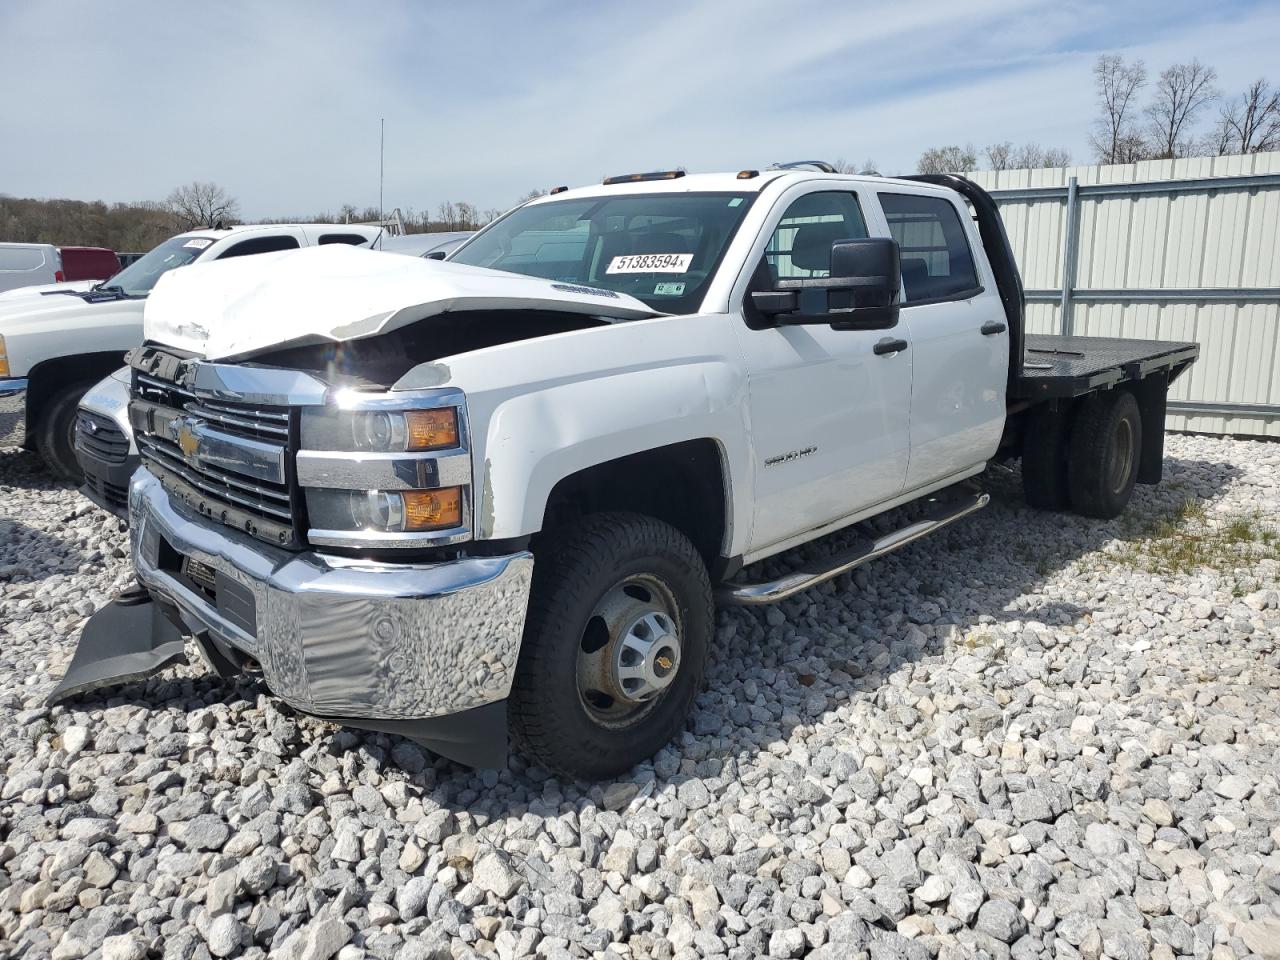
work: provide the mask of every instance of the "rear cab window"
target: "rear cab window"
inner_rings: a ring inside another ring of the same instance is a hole
[[[970,298],[981,292],[974,260],[965,229],[955,206],[945,198],[931,196],[880,192],[878,196],[892,237],[900,247],[905,306]]]

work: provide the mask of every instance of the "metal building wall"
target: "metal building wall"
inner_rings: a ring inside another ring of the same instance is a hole
[[[1140,162],[1136,164],[968,173],[998,201],[1023,275],[1030,331],[1195,341],[1201,344],[1201,358],[1171,391],[1169,429],[1280,437],[1280,152],[1253,155]],[[1063,275],[1073,276],[1064,294]]]

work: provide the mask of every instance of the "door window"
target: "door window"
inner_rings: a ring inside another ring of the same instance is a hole
[[[830,276],[831,248],[833,243],[840,240],[866,238],[869,234],[856,196],[852,193],[831,191],[808,194],[797,199],[789,207],[775,229],[766,248],[764,256],[773,280]]]
[[[244,240],[236,244],[218,257],[221,259],[294,249],[300,246],[296,238],[289,236],[269,236]]]
[[[37,247],[26,248],[18,247],[0,248],[0,270],[7,271],[31,271],[44,267],[45,259],[44,251]]]
[[[368,242],[369,238],[360,234],[342,233],[330,233],[319,236],[318,245],[343,244],[355,246],[362,245]]]
[[[905,303],[968,298],[979,290],[974,262],[965,232],[955,206],[943,198],[904,194],[880,193],[879,197],[893,238],[899,244]]]

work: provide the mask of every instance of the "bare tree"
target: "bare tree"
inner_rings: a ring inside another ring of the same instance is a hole
[[[1069,166],[1072,162],[1072,156],[1070,150],[1060,147],[1052,148],[1045,148],[1042,159],[1042,166],[1048,168]]]
[[[841,157],[839,157],[831,163],[837,174],[853,174],[867,176],[880,176],[876,161],[870,158],[864,160],[860,165]]]
[[[542,189],[534,188],[520,198],[519,202],[522,203],[547,195],[547,191]]]
[[[1265,152],[1280,149],[1280,89],[1272,90],[1266,78],[1259,78],[1242,94],[1223,109],[1215,135],[1215,144],[1220,154],[1245,154]]]
[[[457,202],[458,219],[460,224],[460,229],[467,230],[477,229],[479,225],[479,212],[475,205],[465,201]]]
[[[923,152],[917,163],[917,173],[941,173],[962,172],[975,169],[977,165],[977,155],[972,143],[964,146],[952,145],[936,148],[931,148]]]
[[[1070,152],[1064,148],[1044,148],[1034,142],[1028,142],[1013,150],[1010,159],[1010,167],[1016,169],[1032,169],[1065,166],[1070,163]]]
[[[211,182],[194,182],[174,189],[166,200],[168,207],[185,230],[200,227],[212,227],[220,223],[232,223],[238,212],[238,202],[220,186]]]
[[[1194,142],[1190,134],[1196,115],[1220,94],[1214,85],[1217,75],[1214,69],[1194,59],[1189,63],[1175,64],[1162,71],[1155,85],[1153,102],[1145,109],[1150,125],[1151,153],[1158,158],[1176,158],[1190,155],[1194,150]]]
[[[1095,123],[1095,133],[1090,138],[1100,163],[1125,163],[1142,158],[1136,155],[1144,151],[1145,145],[1135,126],[1137,107],[1134,99],[1146,82],[1146,69],[1141,59],[1128,66],[1121,56],[1113,54],[1099,55],[1094,67],[1095,85],[1103,115]]]
[[[1016,166],[1011,160],[1013,153],[1013,145],[1009,140],[1004,142],[988,145],[982,152],[989,170],[1000,171]]]

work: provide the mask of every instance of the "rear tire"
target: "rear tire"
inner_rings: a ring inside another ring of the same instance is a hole
[[[1112,519],[1124,510],[1131,496],[1139,472],[1142,444],[1142,425],[1139,407],[1132,394],[1124,390],[1115,390],[1089,397],[1079,408],[1072,427],[1071,452],[1068,465],[1071,505],[1075,512],[1084,516],[1101,519]]]
[[[84,478],[74,451],[74,438],[78,407],[84,395],[92,385],[93,381],[84,381],[64,388],[49,398],[33,431],[37,450],[52,470],[61,478],[78,483]]]
[[[1022,480],[1024,497],[1028,505],[1036,509],[1051,511],[1065,511],[1070,506],[1068,465],[1071,413],[1070,408],[1064,405],[1055,410],[1044,404],[1028,411],[1023,433],[1022,450]]]
[[[616,776],[653,755],[681,731],[702,681],[714,623],[712,590],[704,562],[688,538],[672,526],[651,517],[625,513],[591,515],[550,536],[537,550],[532,592],[517,671],[508,705],[512,737],[526,758],[564,777],[594,780]],[[659,639],[638,662],[631,647],[653,634],[652,624],[662,624]],[[636,678],[650,668],[654,686]]]

